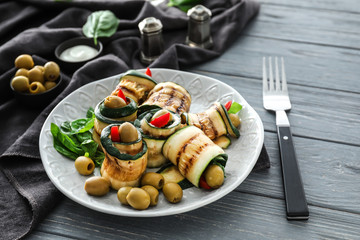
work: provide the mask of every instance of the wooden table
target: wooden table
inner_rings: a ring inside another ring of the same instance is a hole
[[[186,70],[216,78],[234,87],[256,110],[264,123],[265,133],[265,143],[271,159],[271,168],[251,174],[238,188],[223,198],[209,205],[193,211],[173,216],[154,218],[133,218],[108,215],[88,209],[65,197],[61,202],[38,226],[28,239],[144,239],[148,238],[167,239],[323,239],[331,238],[350,239],[359,239],[360,235],[360,58],[360,0],[301,0],[261,0],[262,6],[259,14],[238,39],[221,57],[205,64]],[[274,114],[263,109],[262,104],[262,86],[261,82],[262,56],[281,56],[285,57],[290,96],[294,108],[288,114],[292,129],[300,168],[309,205],[310,217],[308,221],[286,221],[279,155]]]

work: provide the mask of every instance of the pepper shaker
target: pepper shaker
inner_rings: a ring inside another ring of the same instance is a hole
[[[162,34],[162,24],[160,20],[153,17],[148,17],[141,21],[138,25],[141,35],[142,44],[141,55],[140,57],[142,62],[148,64],[152,63],[155,59],[159,57],[164,50],[164,44]]]
[[[188,10],[187,14],[189,18],[188,25],[188,34],[186,38],[186,44],[193,47],[210,48],[214,45],[212,39],[210,32],[211,11],[207,8],[202,5],[197,5],[192,8]]]

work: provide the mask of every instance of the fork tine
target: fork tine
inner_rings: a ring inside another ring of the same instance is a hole
[[[274,80],[273,76],[272,63],[272,59],[273,58],[269,57],[269,83],[270,91],[274,90]]]
[[[278,63],[278,59],[279,58],[275,57],[275,74],[276,84],[275,88],[276,86],[276,91],[280,91],[281,90],[280,85],[280,81],[279,70]]]
[[[286,91],[288,91],[287,86],[287,82],[285,72],[284,60],[282,56],[281,58],[282,70],[282,91],[288,92]]]
[[[267,78],[266,63],[266,57],[263,57],[263,89],[264,93],[266,91],[268,91],[268,82]]]

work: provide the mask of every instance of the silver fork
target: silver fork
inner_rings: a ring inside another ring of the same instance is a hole
[[[275,84],[274,81],[272,61],[270,56],[268,60],[269,64],[269,77],[267,77],[266,59],[264,56],[263,61],[263,104],[265,109],[277,112],[276,113],[276,121],[278,138],[280,150],[283,182],[286,206],[287,219],[292,220],[305,220],[309,218],[309,213],[306,198],[297,161],[290,128],[290,124],[285,111],[291,109],[291,105],[288,93],[285,71],[284,62],[283,58],[281,58],[281,79],[280,79],[278,59],[279,58],[275,57]]]

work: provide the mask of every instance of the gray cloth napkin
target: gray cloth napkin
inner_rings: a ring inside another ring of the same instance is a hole
[[[0,142],[0,192],[0,239],[17,239],[26,236],[43,218],[61,198],[62,194],[52,184],[46,174],[40,159],[38,142],[41,128],[44,121],[53,108],[66,96],[81,86],[96,80],[118,74],[127,70],[147,67],[139,61],[139,51],[141,42],[137,24],[146,17],[153,16],[161,20],[164,26],[163,33],[166,51],[149,67],[161,67],[179,69],[201,63],[221,55],[240,34],[245,25],[259,11],[259,4],[250,0],[211,0],[203,2],[213,13],[211,24],[214,47],[210,50],[191,48],[183,44],[185,40],[187,29],[187,15],[176,8],[168,8],[164,5],[156,8],[147,2],[137,1],[113,1],[109,2],[101,1],[4,1],[0,3],[0,11],[2,15],[0,19],[0,113]],[[112,37],[100,39],[104,45],[104,55],[86,64],[76,71],[60,65],[64,74],[66,87],[61,94],[44,108],[29,108],[18,103],[13,97],[8,83],[15,72],[13,65],[15,59],[20,53],[32,54],[37,64],[42,64],[50,60],[55,60],[54,50],[57,45],[68,39],[82,35],[81,28],[92,11],[106,9],[112,10],[120,20],[118,30]],[[254,170],[264,169],[270,166],[266,151],[264,147]]]

